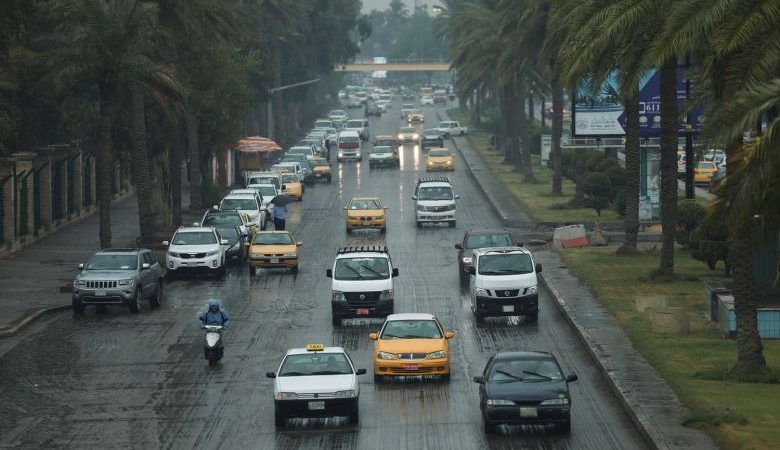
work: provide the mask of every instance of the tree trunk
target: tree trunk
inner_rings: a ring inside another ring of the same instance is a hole
[[[152,183],[150,171],[150,162],[146,142],[147,136],[145,122],[145,113],[144,96],[142,88],[138,83],[133,83],[131,91],[133,130],[133,163],[136,193],[138,208],[141,243],[146,244],[154,242],[154,214],[152,206]]]
[[[729,243],[729,256],[732,260],[732,266],[734,286],[733,291],[737,333],[736,339],[737,345],[737,360],[736,369],[744,373],[757,373],[765,370],[767,366],[763,353],[762,341],[759,335],[757,325],[756,306],[754,300],[754,290],[752,248],[750,240],[743,237],[739,237]]]
[[[527,100],[528,108],[528,116],[530,124],[533,125],[534,121],[534,101],[532,93],[529,92]]]
[[[520,160],[521,170],[524,175],[524,181],[536,183],[532,165],[530,151],[531,146],[530,137],[530,127],[525,108],[523,106],[528,93],[524,82],[517,80],[517,99],[520,106],[518,109],[517,122],[520,144]]]
[[[97,196],[99,211],[99,237],[101,248],[110,248],[112,243],[111,214],[113,167],[113,160],[112,125],[114,105],[114,85],[108,84],[100,84],[100,117],[99,146],[97,162],[98,167],[97,174]]]
[[[183,142],[181,134],[182,132],[181,128],[178,124],[174,124],[172,135],[171,145],[169,149],[169,165],[171,188],[171,217],[174,228],[180,227],[182,223],[182,194],[181,163],[183,160]]]
[[[200,164],[200,159],[198,141],[198,120],[194,112],[187,110],[186,115],[188,162],[188,172],[190,184],[190,202],[189,209],[194,210],[199,210],[203,209],[202,187],[202,174]]]
[[[661,66],[660,83],[661,117],[660,142],[661,162],[660,160],[661,182],[660,194],[661,206],[662,244],[659,275],[666,277],[674,277],[674,270],[675,239],[677,220],[677,207],[678,193],[676,160],[678,143],[677,135],[678,119],[676,75],[676,61],[673,57]]]
[[[554,82],[552,86],[552,100],[553,104],[552,125],[552,137],[551,160],[553,168],[552,191],[552,195],[562,195],[562,169],[561,146],[562,131],[563,90],[558,82]]]
[[[625,235],[623,245],[617,250],[617,254],[624,255],[633,255],[638,254],[637,245],[637,240],[639,228],[639,202],[640,178],[640,167],[639,104],[638,89],[633,89],[625,99],[626,123],[625,158],[625,174],[626,178],[625,185],[626,204],[625,219]]]
[[[496,147],[502,146],[504,150],[504,161],[512,163],[512,151],[509,136],[509,119],[510,115],[509,104],[509,86],[501,86],[499,90],[498,107],[499,105],[500,118],[499,123],[500,127],[499,132],[496,137]]]
[[[575,149],[574,152],[574,168],[575,194],[572,202],[572,206],[581,207],[584,205],[584,195],[583,186],[585,175],[585,159],[586,155],[584,151]]]
[[[475,90],[475,102],[474,106],[475,120],[475,125],[479,126],[481,123],[481,114],[482,100],[481,95],[477,92]]]
[[[518,110],[522,110],[522,104],[517,104],[516,90],[513,82],[507,82],[502,88],[502,97],[504,106],[502,114],[505,135],[502,140],[505,150],[505,160],[513,165],[519,163],[519,141],[518,130],[514,118],[519,114]]]
[[[279,143],[285,142],[285,126],[283,108],[284,108],[283,99],[284,91],[279,91],[271,96],[273,113],[274,135],[272,139]],[[272,48],[272,59],[273,65],[271,73],[272,77],[272,84],[274,88],[281,87],[282,83],[281,74],[281,51],[278,44],[275,39]]]

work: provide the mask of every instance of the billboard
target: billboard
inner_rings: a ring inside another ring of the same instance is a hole
[[[617,77],[617,71],[613,71],[597,92],[593,94],[593,80],[583,80],[578,87],[572,100],[572,134],[579,137],[620,137],[625,135],[626,116],[624,107],[620,100],[620,95]],[[657,137],[660,133],[660,72],[652,68],[640,80],[639,96],[640,100],[640,137]],[[683,112],[686,105],[685,71],[683,67],[678,67],[677,80],[677,95],[678,111]],[[694,134],[698,134],[703,118],[701,107],[691,111]],[[678,133],[683,134],[685,130],[684,116],[678,127]]]

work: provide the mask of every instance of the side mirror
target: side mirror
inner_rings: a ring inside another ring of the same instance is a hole
[[[467,272],[471,275],[475,275],[476,273],[476,268],[473,266],[467,268]]]
[[[475,383],[481,384],[485,384],[485,380],[484,377],[480,376],[476,376],[472,378]]]
[[[85,266],[83,263],[79,263],[81,264],[78,264],[78,268],[79,270],[83,270]]]
[[[141,268],[141,270],[147,270],[151,267],[149,263],[142,263]]]
[[[274,372],[266,372],[266,376],[269,378],[276,378],[276,373]]]
[[[169,246],[169,241],[162,241],[162,245],[166,247]]]
[[[344,211],[345,210],[348,210],[348,207],[347,206],[343,206]]]
[[[388,210],[389,208],[389,206],[383,206],[384,211],[385,210]]]
[[[373,332],[369,334],[369,338],[372,340],[377,340],[378,338],[378,336],[376,332]]]
[[[331,278],[333,277],[333,273],[332,269],[326,269],[326,277]]]
[[[416,195],[412,195],[414,196],[411,196],[412,201],[413,200],[417,200],[417,196]]]
[[[296,244],[296,246],[302,246],[303,244],[303,242],[301,241],[297,241]]]
[[[524,247],[524,243],[522,242],[517,242],[517,246],[520,247]]]
[[[444,333],[444,338],[446,339],[450,339],[454,338],[455,335],[454,332],[450,331],[448,331]]]
[[[226,239],[221,239],[220,242],[221,245],[226,246],[224,245],[229,245],[229,241]]]
[[[212,205],[212,209],[215,210],[219,210],[219,206],[217,205]]]
[[[287,190],[287,186],[284,184],[281,185],[281,190],[283,191]]]
[[[398,277],[399,273],[399,269],[397,268],[393,268],[392,271],[392,277]]]
[[[576,381],[578,380],[578,376],[575,374],[571,374],[573,375],[569,375],[566,377],[566,381],[567,383]]]
[[[245,244],[243,244],[247,247],[250,247],[251,245],[251,243],[249,242],[245,242]]]
[[[535,266],[535,270],[537,273],[541,273],[542,271],[542,265],[540,263],[536,263]]]
[[[455,195],[454,198],[454,199],[458,199],[461,197],[459,195]]]
[[[455,249],[461,250],[463,249],[462,244],[458,243],[457,243],[454,245]]]
[[[366,369],[362,368],[356,370],[356,375],[364,375],[366,373]]]

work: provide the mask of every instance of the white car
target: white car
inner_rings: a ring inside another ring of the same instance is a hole
[[[522,247],[493,247],[476,249],[473,253],[473,264],[469,269],[471,284],[470,288],[471,308],[478,323],[488,316],[513,316],[524,315],[529,322],[536,322],[538,317],[538,283],[537,274],[542,271],[541,265],[535,263],[530,251]]]
[[[333,268],[326,270],[326,276],[332,279],[332,289],[331,300],[333,325],[337,327],[341,325],[343,318],[360,318],[364,317],[383,318],[394,312],[394,301],[393,278],[398,276],[398,269],[393,267],[392,260],[386,246],[361,246],[359,247],[341,247],[337,252]]]
[[[424,222],[435,223],[446,222],[451,227],[456,227],[456,205],[455,200],[459,198],[455,193],[449,181],[446,177],[428,177],[418,179],[414,194],[411,198],[415,201],[416,219],[417,228],[421,228]]]
[[[427,95],[421,97],[420,102],[421,106],[434,106],[434,100],[432,96],[427,96]]]
[[[369,168],[376,166],[383,165],[400,166],[400,160],[397,151],[397,149],[389,146],[375,146],[371,148],[369,155]]]
[[[184,271],[205,270],[221,277],[225,275],[225,252],[229,243],[226,239],[221,239],[215,229],[211,227],[180,227],[174,234],[171,241],[163,241],[162,244],[168,248],[166,256],[167,277],[172,278]]]
[[[286,419],[294,417],[321,417],[346,416],[350,424],[354,425],[359,422],[359,400],[360,388],[357,376],[365,374],[366,369],[357,369],[348,354],[340,347],[326,347],[321,344],[311,344],[303,348],[294,348],[287,351],[283,360],[275,372],[267,372],[267,377],[274,379],[273,393],[274,397],[275,425],[280,428],[286,426]]]
[[[247,189],[254,189],[261,196],[262,202],[262,207],[267,210],[272,210],[273,204],[270,203],[273,198],[280,194],[279,192],[274,184],[252,184],[248,186],[247,185]]]
[[[335,123],[336,128],[339,128],[345,121],[349,119],[349,116],[346,111],[342,110],[333,110],[329,112],[328,117],[331,121]]]
[[[218,206],[219,211],[228,211],[235,210],[242,214],[246,214],[248,218],[250,227],[254,225],[255,229],[264,230],[266,227],[266,218],[264,213],[263,202],[259,194],[253,189],[233,191],[224,197]]]
[[[397,136],[398,140],[403,143],[419,143],[420,137],[418,130],[414,127],[401,127]]]
[[[363,142],[369,140],[369,125],[368,120],[362,119],[351,119],[346,122],[344,126],[342,131],[353,131],[357,132]]]
[[[462,127],[458,121],[442,121],[435,129],[441,132],[444,137],[458,136],[462,136],[466,135],[468,131],[467,127]]]

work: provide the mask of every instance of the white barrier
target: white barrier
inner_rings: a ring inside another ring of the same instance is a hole
[[[589,241],[585,233],[585,226],[580,224],[581,225],[573,225],[555,228],[553,236],[553,246],[560,249],[567,248],[587,247],[589,245]]]

